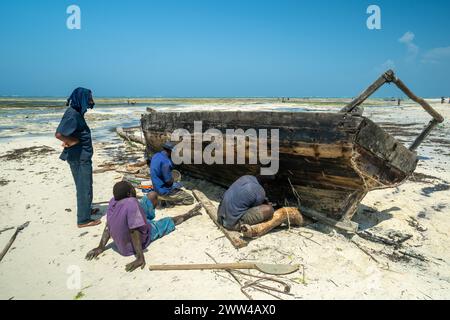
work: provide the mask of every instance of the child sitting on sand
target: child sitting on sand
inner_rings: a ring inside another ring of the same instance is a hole
[[[142,251],[153,241],[173,231],[177,225],[199,214],[200,204],[186,214],[170,218],[164,218],[158,221],[154,221],[155,214],[154,209],[157,203],[157,193],[151,193],[138,202],[135,189],[129,182],[123,181],[116,184],[113,189],[113,193],[114,197],[110,200],[107,212],[107,223],[98,247],[88,252],[86,256],[87,261],[98,257],[101,253],[105,251],[105,247],[111,236],[112,237],[119,253],[124,256],[136,255],[136,260],[126,265],[126,271],[130,272],[140,267],[143,269],[145,265],[145,259]]]

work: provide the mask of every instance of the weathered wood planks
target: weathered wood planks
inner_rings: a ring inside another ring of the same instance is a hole
[[[414,171],[417,161],[417,156],[367,118],[341,113],[301,113],[279,112],[202,112],[168,113],[151,112],[142,116],[141,122],[148,150],[152,153],[160,150],[162,143],[168,139],[174,130],[182,128],[192,133],[194,129],[194,121],[202,121],[202,131],[213,128],[225,133],[227,129],[279,129],[279,154],[278,158],[280,166],[276,181],[269,187],[268,193],[273,201],[283,205],[285,200],[295,201],[288,178],[300,196],[302,208],[306,213],[311,212],[325,223],[343,221],[341,226],[353,231],[355,226],[349,222],[356,210],[358,204],[370,190],[395,186],[402,182]],[[192,175],[227,187],[243,174],[255,175],[259,173],[260,165],[251,165],[247,163],[242,165],[196,164],[181,165],[181,169]]]

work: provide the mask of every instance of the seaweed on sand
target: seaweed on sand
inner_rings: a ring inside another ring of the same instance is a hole
[[[15,160],[21,160],[27,158],[46,155],[49,154],[54,153],[56,150],[50,147],[46,146],[35,146],[31,147],[16,149],[10,151],[4,155],[0,156],[0,160],[4,160],[8,161]]]

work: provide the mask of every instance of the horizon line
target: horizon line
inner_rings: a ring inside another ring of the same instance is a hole
[[[100,100],[103,99],[354,99],[356,96],[286,96],[94,96],[94,99]],[[61,96],[54,96],[12,95],[0,95],[0,99],[33,99],[31,98],[40,99],[56,99],[67,100],[67,97]],[[407,100],[408,98],[396,96],[378,96],[376,97],[370,97],[367,99],[398,99]],[[439,99],[445,96],[438,96],[434,97],[421,97],[427,99]]]

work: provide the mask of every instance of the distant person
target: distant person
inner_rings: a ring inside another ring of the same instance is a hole
[[[150,174],[153,186],[155,190],[162,200],[171,205],[190,205],[194,203],[194,198],[187,192],[181,189],[182,187],[180,183],[175,181],[172,172],[174,165],[171,159],[171,154],[175,144],[171,142],[167,142],[162,145],[163,150],[153,155],[150,164]]]
[[[115,184],[113,188],[113,197],[110,201],[107,211],[107,223],[98,247],[88,252],[86,256],[87,261],[98,257],[104,250],[111,236],[119,253],[124,256],[136,255],[136,260],[126,265],[126,271],[131,272],[138,268],[143,269],[146,263],[143,252],[153,241],[164,236],[175,230],[175,226],[195,216],[200,215],[200,204],[188,212],[188,213],[171,218],[166,218],[156,221],[153,220],[155,216],[154,209],[157,203],[157,194],[151,193],[144,197],[139,203],[136,197],[136,192],[133,186],[129,182],[123,181]]]
[[[444,104],[445,102],[445,97],[441,97],[441,104]],[[450,103],[450,99],[449,97],[449,101]]]
[[[399,98],[397,101],[399,107],[400,105],[401,107],[401,101],[403,101]]]
[[[229,230],[239,231],[242,224],[251,225],[259,224],[272,218],[274,211],[273,207],[267,200],[264,186],[272,177],[265,176],[253,176],[247,175],[241,177],[233,183],[225,193],[218,209],[218,222]]]
[[[63,150],[60,159],[69,163],[76,187],[77,205],[77,223],[79,228],[95,226],[102,222],[98,219],[92,219],[91,215],[96,214],[99,209],[92,209],[93,188],[92,165],[93,148],[92,143],[91,132],[85,120],[84,116],[88,109],[92,109],[95,105],[91,90],[83,88],[76,88],[66,102],[66,106],[69,106],[65,112],[55,134],[56,138],[62,141]]]

